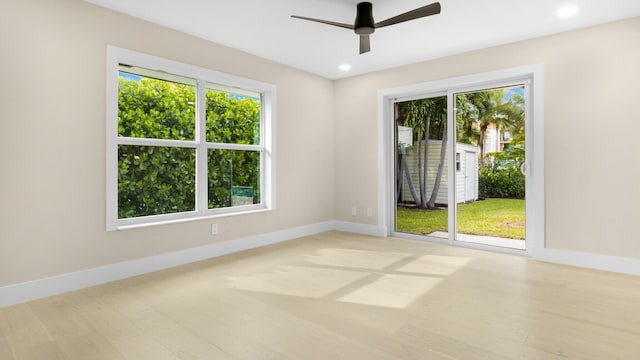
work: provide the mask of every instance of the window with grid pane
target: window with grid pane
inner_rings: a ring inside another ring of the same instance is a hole
[[[107,230],[238,213],[271,209],[271,170],[272,154],[269,137],[273,114],[270,103],[275,94],[274,86],[117,48],[109,47],[110,73],[116,79],[108,79],[107,173]]]

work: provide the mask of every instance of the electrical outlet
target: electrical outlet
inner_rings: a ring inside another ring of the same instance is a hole
[[[357,216],[357,209],[356,207],[352,207],[351,214],[353,216]]]
[[[373,215],[373,213],[372,208],[368,208],[366,209],[367,217],[372,217]]]
[[[211,224],[211,235],[217,235],[218,233],[218,224]]]

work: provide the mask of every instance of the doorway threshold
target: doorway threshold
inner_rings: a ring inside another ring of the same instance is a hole
[[[461,234],[459,233],[456,240],[466,242],[501,247],[514,249],[521,250],[525,250],[525,241],[523,240],[502,238],[496,237],[465,234]],[[448,238],[448,232],[435,231],[427,235],[428,236],[443,238]]]

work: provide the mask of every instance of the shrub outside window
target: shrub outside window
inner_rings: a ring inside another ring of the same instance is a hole
[[[272,132],[275,86],[110,46],[108,50],[107,123],[107,230],[112,230],[225,215],[268,210],[272,208],[272,170],[273,154],[270,137]]]

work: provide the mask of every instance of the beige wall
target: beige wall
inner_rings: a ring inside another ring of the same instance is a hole
[[[0,2],[0,115],[2,127],[0,192],[2,201],[0,217],[0,286],[8,285],[227,240],[332,220],[334,184],[333,127],[333,82],[237,51],[76,0],[22,0]],[[106,44],[113,45],[274,84],[277,88],[277,210],[267,213],[107,233],[105,227],[105,108]],[[212,222],[218,223],[220,235],[214,237],[209,234]]]
[[[545,159],[546,245],[552,248],[636,258],[640,258],[640,235],[638,228],[640,197],[640,152],[637,146],[637,138],[640,133],[640,117],[636,108],[640,99],[640,17],[628,20],[412,65],[338,81],[334,94],[336,117],[336,219],[375,225],[378,218],[350,217],[351,206],[376,208],[377,198],[377,90],[452,77],[539,63],[544,64],[545,78]]]

